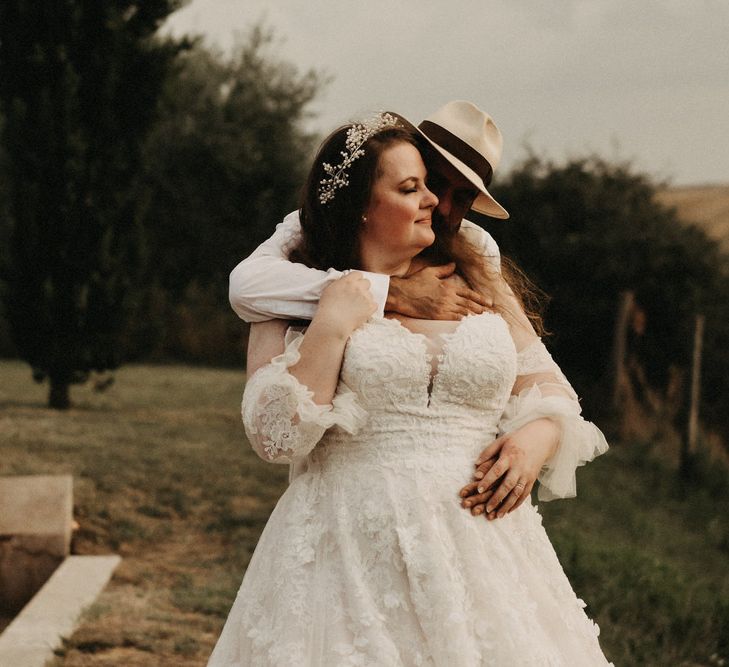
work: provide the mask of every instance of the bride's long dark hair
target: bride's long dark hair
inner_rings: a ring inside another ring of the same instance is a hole
[[[336,165],[341,163],[350,124],[337,129],[323,141],[310,169],[302,195],[300,217],[302,234],[300,242],[289,251],[289,260],[322,270],[362,268],[359,250],[359,238],[362,222],[370,200],[372,187],[379,174],[380,157],[386,149],[398,143],[407,143],[416,147],[425,157],[432,150],[415,130],[402,126],[389,127],[374,134],[363,145],[364,153],[353,161],[346,171],[347,185],[337,188],[332,199],[321,202],[321,182],[328,177],[324,164]],[[436,229],[436,242],[422,254],[435,264],[455,262],[458,272],[473,289],[492,297],[499,311],[499,295],[506,289],[515,294],[538,334],[544,333],[540,310],[542,294],[512,262],[502,257],[501,272],[485,263],[480,250],[472,245],[462,234],[450,233]]]
[[[413,131],[401,126],[388,127],[376,133],[363,144],[363,154],[352,162],[346,171],[348,185],[338,188],[331,199],[322,204],[320,197],[321,181],[329,177],[325,170],[325,164],[337,165],[341,163],[348,131],[353,125],[345,125],[336,130],[324,140],[310,169],[301,200],[300,217],[302,236],[300,244],[290,251],[289,260],[320,269],[334,268],[340,270],[360,268],[359,239],[362,221],[369,204],[373,184],[377,178],[380,157],[387,148],[398,143],[409,143],[422,152],[419,138]]]

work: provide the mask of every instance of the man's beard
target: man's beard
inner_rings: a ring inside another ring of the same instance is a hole
[[[458,232],[460,225],[449,225],[448,220],[435,209],[432,214],[432,227],[437,239],[438,238],[446,238],[451,237]]]
[[[422,252],[423,256],[427,257],[436,264],[443,264],[452,261],[453,257],[453,244],[458,238],[458,232],[460,224],[455,226],[449,225],[447,219],[435,210],[432,215],[432,228],[435,234],[435,240],[433,244]]]

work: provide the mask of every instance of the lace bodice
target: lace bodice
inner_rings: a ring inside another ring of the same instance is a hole
[[[374,317],[352,334],[346,348],[336,396],[331,406],[315,405],[308,390],[286,371],[298,361],[298,348],[304,334],[290,331],[285,352],[250,378],[243,400],[243,419],[253,447],[266,460],[293,463],[295,471],[309,465],[374,465],[405,469],[410,465],[437,473],[444,470],[443,460],[471,462],[500,433],[511,431],[538,417],[551,417],[562,426],[562,439],[557,452],[541,473],[540,499],[575,495],[574,469],[608,448],[600,431],[580,417],[580,408],[575,393],[538,338],[518,350],[508,325],[500,315],[489,312],[460,320],[453,331],[438,335],[443,345],[436,359],[432,359],[432,339],[411,331],[396,320]],[[448,464],[449,471],[460,467]]]
[[[449,422],[476,419],[483,429],[484,421],[498,420],[516,377],[516,352],[507,326],[502,318],[490,312],[480,316],[466,318],[457,324],[452,332],[431,334],[415,333],[395,319],[373,319],[355,332],[350,339],[341,372],[342,383],[357,394],[361,406],[377,421],[416,416],[428,420],[445,419]]]

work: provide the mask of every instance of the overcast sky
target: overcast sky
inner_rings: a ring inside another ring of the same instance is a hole
[[[525,155],[524,144],[556,160],[595,151],[608,158],[631,159],[638,168],[675,184],[724,183],[729,182],[729,0],[322,0],[194,0],[171,18],[166,28],[175,33],[197,33],[223,48],[229,48],[238,34],[260,20],[273,29],[279,42],[272,55],[296,64],[302,72],[313,67],[334,77],[310,108],[318,114],[313,127],[325,133],[340,123],[380,109],[392,109],[418,122],[450,99],[469,99],[491,114],[505,136],[504,169]]]

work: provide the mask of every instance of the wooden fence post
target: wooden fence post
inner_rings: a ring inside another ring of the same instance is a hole
[[[622,405],[626,379],[625,366],[625,361],[627,349],[627,332],[630,315],[632,311],[634,303],[634,293],[628,290],[621,293],[617,319],[614,332],[613,351],[613,391],[612,404],[617,411]]]
[[[695,322],[691,379],[690,402],[687,439],[687,453],[690,458],[696,454],[698,442],[698,422],[700,403],[701,367],[704,328],[705,324],[705,318],[703,314],[697,314]]]

